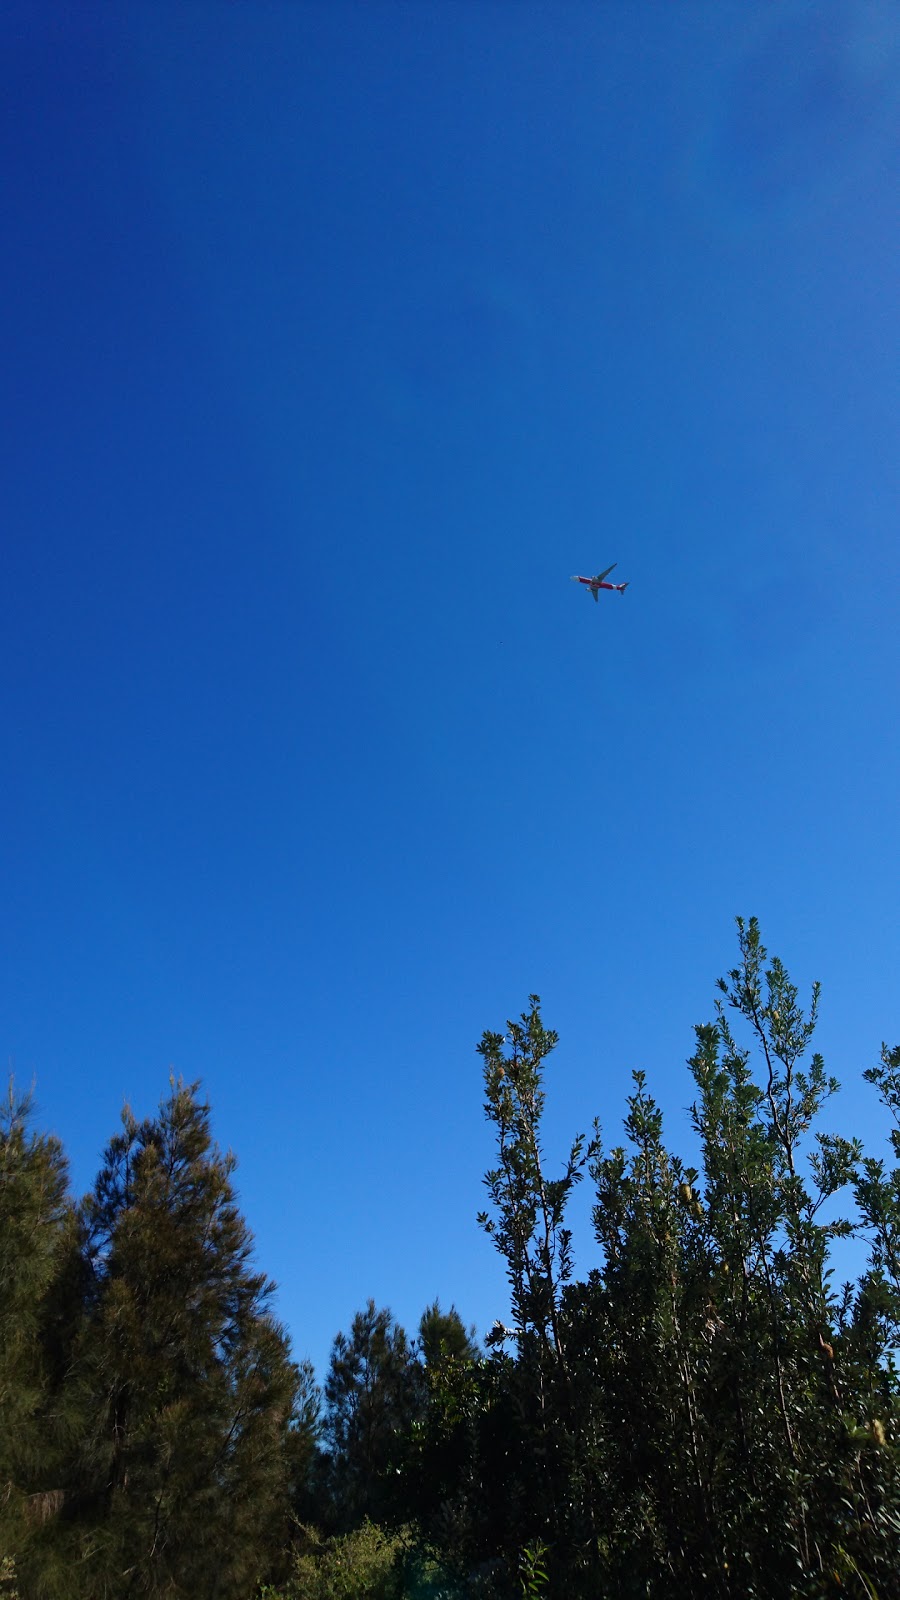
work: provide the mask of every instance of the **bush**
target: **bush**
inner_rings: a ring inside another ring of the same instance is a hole
[[[303,1529],[305,1547],[295,1556],[293,1573],[287,1587],[279,1592],[269,1589],[262,1590],[263,1600],[401,1600],[403,1593],[402,1569],[409,1538],[403,1533],[389,1533],[367,1520],[361,1527],[345,1535],[322,1540],[313,1529]]]
[[[294,1569],[288,1584],[282,1589],[263,1587],[259,1600],[458,1600],[462,1592],[430,1550],[414,1544],[414,1531],[408,1528],[390,1532],[367,1520],[356,1531],[323,1540],[313,1528],[301,1528],[303,1546],[294,1557]],[[477,1585],[464,1587],[466,1597],[487,1592]]]

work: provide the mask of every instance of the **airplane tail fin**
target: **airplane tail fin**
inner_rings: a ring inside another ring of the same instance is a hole
[[[629,580],[617,586],[620,593],[624,593],[625,589],[629,586]]]

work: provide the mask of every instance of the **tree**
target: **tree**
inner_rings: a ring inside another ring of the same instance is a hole
[[[495,1214],[480,1219],[507,1259],[513,1307],[514,1355],[503,1354],[504,1328],[498,1330],[474,1430],[472,1459],[491,1527],[481,1529],[481,1547],[503,1554],[509,1589],[531,1550],[543,1550],[551,1595],[686,1600],[700,1589],[713,1600],[822,1600],[849,1592],[893,1597],[900,1563],[900,1390],[895,1361],[900,1335],[900,1169],[863,1156],[859,1142],[817,1126],[836,1083],[812,1048],[819,993],[805,1011],[784,965],[768,955],[753,919],[738,922],[739,963],[720,984],[715,1020],[698,1028],[690,1066],[697,1093],[691,1114],[701,1153],[700,1172],[666,1149],[661,1114],[639,1072],[628,1102],[624,1145],[603,1149],[598,1128],[589,1147],[577,1140],[556,1188],[545,1179],[539,1133],[543,1105],[542,1066],[557,1037],[543,1027],[535,998],[516,1028],[482,1037],[488,1116],[497,1128],[500,1161],[487,1178]],[[582,1282],[575,1279],[563,1208],[586,1158],[595,1185],[594,1228],[601,1260]],[[834,1290],[830,1261],[833,1242],[855,1231],[870,1239],[870,1263],[857,1285]],[[867,1073],[894,1119],[893,1150],[900,1158],[900,1051],[884,1050],[881,1065]]]
[[[335,1339],[325,1386],[326,1436],[330,1445],[335,1513],[340,1529],[357,1526],[366,1516],[380,1522],[402,1517],[398,1489],[412,1424],[422,1405],[421,1373],[406,1334],[387,1308],[377,1309],[372,1299],[354,1316],[349,1336],[340,1332]]]
[[[231,1178],[236,1162],[212,1145],[209,1107],[197,1098],[197,1086],[176,1083],[155,1118],[139,1122],[127,1107],[84,1212],[93,1281],[79,1351],[79,1375],[93,1402],[93,1432],[84,1461],[85,1489],[74,1535],[71,1592],[108,1600],[130,1595],[241,1598],[266,1571],[271,1551],[282,1544],[288,1512],[291,1442],[297,1423],[298,1372],[291,1361],[286,1338],[270,1312],[273,1284],[251,1268],[252,1238],[236,1204]]]
[[[855,1545],[868,1514],[850,1443],[859,1400],[858,1376],[845,1361],[842,1305],[830,1282],[829,1253],[832,1240],[850,1235],[852,1219],[835,1213],[838,1196],[852,1184],[861,1158],[860,1143],[816,1128],[824,1106],[838,1086],[817,1052],[807,1058],[817,1021],[820,988],[814,984],[808,1013],[799,1006],[797,989],[779,958],[769,959],[756,920],[737,919],[740,963],[721,981],[716,1023],[697,1031],[698,1048],[691,1065],[700,1096],[692,1114],[702,1142],[706,1180],[706,1230],[714,1266],[716,1336],[710,1358],[709,1391],[718,1450],[715,1484],[718,1518],[729,1529],[730,1570],[751,1594],[795,1593],[798,1570],[809,1574],[848,1542]],[[733,1035],[729,1012],[741,1019],[758,1054],[759,1082],[749,1072],[750,1053]]]
[[[510,1479],[505,1505],[497,1502],[497,1475],[486,1485],[506,1562],[515,1570],[525,1545],[534,1550],[546,1537],[558,1541],[572,1533],[571,1518],[575,1507],[571,1493],[579,1431],[574,1408],[573,1373],[563,1312],[563,1292],[573,1273],[571,1232],[565,1222],[568,1201],[594,1151],[581,1134],[575,1138],[560,1177],[547,1176],[541,1138],[545,1062],[559,1041],[556,1033],[543,1027],[538,995],[529,996],[529,1008],[518,1021],[508,1020],[505,1033],[485,1032],[477,1049],[484,1062],[485,1114],[496,1130],[498,1165],[484,1176],[494,1213],[482,1212],[477,1218],[507,1263],[516,1353],[514,1364],[501,1353],[508,1331],[499,1324],[486,1340],[496,1353],[490,1400],[482,1421],[481,1448],[485,1465],[502,1452]]]
[[[559,1312],[560,1291],[572,1273],[571,1231],[565,1226],[565,1212],[573,1187],[580,1181],[588,1154],[583,1134],[575,1139],[561,1177],[550,1180],[545,1173],[540,1131],[546,1095],[543,1086],[544,1063],[558,1042],[558,1035],[542,1025],[539,996],[529,996],[529,1010],[517,1021],[508,1020],[506,1034],[485,1032],[477,1050],[484,1060],[485,1114],[496,1128],[499,1165],[484,1176],[495,1214],[480,1212],[478,1220],[506,1261],[515,1331],[520,1348],[533,1336],[539,1344],[543,1365],[554,1367],[565,1377],[566,1357]]]
[[[80,1421],[68,1375],[68,1359],[79,1310],[80,1279],[79,1230],[69,1191],[67,1164],[59,1140],[33,1130],[31,1095],[17,1096],[12,1081],[0,1113],[0,1554],[16,1553],[23,1582],[47,1541],[43,1529],[49,1514],[59,1508],[65,1495],[66,1465]]]
[[[442,1366],[452,1363],[474,1362],[479,1356],[474,1325],[466,1328],[455,1306],[451,1306],[448,1312],[442,1310],[439,1300],[435,1299],[424,1311],[419,1322],[418,1335],[418,1351],[426,1372],[433,1372]]]
[[[645,1074],[636,1071],[624,1126],[628,1144],[603,1153],[598,1132],[590,1167],[596,1190],[592,1221],[604,1264],[566,1299],[578,1352],[577,1379],[582,1420],[583,1492],[590,1495],[593,1523],[617,1529],[616,1538],[604,1537],[606,1582],[625,1593],[644,1592],[672,1562],[671,1551],[690,1540],[695,1579],[714,1594],[711,1500],[699,1386],[703,1326],[708,1314],[709,1263],[696,1232],[703,1211],[695,1192],[697,1175],[664,1145],[662,1115],[646,1088]]]
[[[477,1345],[474,1327],[466,1328],[454,1305],[445,1313],[436,1299],[423,1313],[419,1323],[416,1351],[419,1363],[420,1404],[412,1427],[403,1491],[408,1512],[422,1529],[447,1543],[452,1524],[455,1554],[467,1543],[472,1519],[471,1492],[475,1484],[476,1424],[481,1402],[483,1358]]]

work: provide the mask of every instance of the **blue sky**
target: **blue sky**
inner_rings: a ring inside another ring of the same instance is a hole
[[[484,1330],[506,1308],[502,1270],[474,1221],[491,1152],[474,1043],[538,992],[562,1039],[548,1082],[550,1158],[596,1115],[615,1133],[632,1069],[644,1067],[682,1146],[693,1024],[711,1016],[714,981],[734,960],[733,916],[754,914],[799,981],[823,980],[822,1049],[846,1087],[831,1121],[880,1147],[881,1123],[859,1074],[900,1031],[898,992],[898,647],[900,17],[886,5],[580,4],[6,4],[0,9],[3,132],[4,482],[1,1048],[69,1150],[76,1189],[88,1187],[124,1101],[150,1113],[174,1072],[204,1081],[220,1143],[237,1151],[241,1199],[298,1351],[324,1368],[331,1339],[370,1294],[412,1326],[436,1294]],[[630,590],[595,605],[567,579],[615,562]],[[586,1222],[575,1240],[582,1271],[594,1260]]]

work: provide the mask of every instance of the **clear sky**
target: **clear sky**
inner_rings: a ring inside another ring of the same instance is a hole
[[[124,1099],[149,1114],[174,1073],[203,1080],[220,1143],[238,1153],[240,1197],[297,1348],[323,1369],[332,1338],[370,1294],[412,1326],[435,1294],[484,1329],[507,1309],[501,1267],[474,1222],[492,1153],[474,1044],[538,992],[562,1040],[549,1074],[549,1156],[596,1115],[616,1134],[632,1068],[645,1068],[681,1147],[693,1024],[710,1018],[715,978],[734,963],[733,916],[753,914],[800,982],[824,981],[821,1048],[846,1087],[831,1121],[878,1143],[880,1123],[859,1073],[900,1036],[898,907],[900,472],[900,10],[887,4],[437,3],[4,3],[0,8],[3,378],[0,1047],[68,1149],[77,1190],[89,1186]],[[593,603],[568,577],[614,563],[629,592]],[[580,1271],[594,1260],[586,1224],[575,1238]]]

